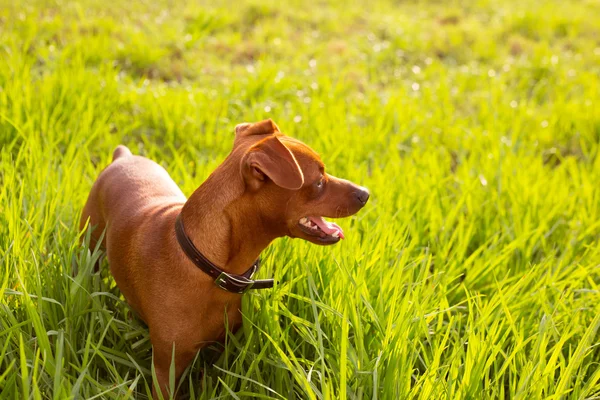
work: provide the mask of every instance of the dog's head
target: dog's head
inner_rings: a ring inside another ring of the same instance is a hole
[[[240,169],[245,185],[244,195],[250,197],[263,220],[276,227],[280,235],[301,238],[317,244],[325,245],[337,243],[344,235],[341,228],[336,224],[325,220],[324,217],[333,218],[341,218],[355,214],[365,205],[369,197],[369,192],[364,188],[346,180],[340,179],[326,173],[324,164],[316,152],[300,141],[283,135],[275,123],[270,119],[259,122],[239,124],[236,128],[234,150],[240,157]]]

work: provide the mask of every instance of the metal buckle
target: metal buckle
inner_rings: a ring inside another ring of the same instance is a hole
[[[254,281],[245,278],[243,278],[247,280],[241,280],[237,278],[232,276],[225,272],[222,272],[215,280],[215,284],[220,288],[226,291],[232,292],[227,286],[228,281],[234,284],[239,290],[233,293],[238,293],[242,294],[246,292],[251,289],[254,284]]]

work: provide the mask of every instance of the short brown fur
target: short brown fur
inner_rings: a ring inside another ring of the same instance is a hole
[[[215,285],[212,278],[195,266],[186,256],[177,242],[174,229],[176,217],[181,213],[187,234],[199,250],[211,261],[229,273],[239,274],[244,273],[273,239],[284,236],[297,237],[319,244],[331,244],[339,241],[334,238],[320,239],[307,234],[298,227],[298,219],[311,215],[337,218],[352,215],[366,203],[368,196],[366,189],[326,174],[318,154],[301,142],[283,135],[272,120],[237,125],[233,149],[227,158],[188,199],[161,166],[146,158],[134,155],[124,146],[118,146],[113,155],[113,162],[102,172],[93,186],[81,217],[81,229],[88,223],[93,227],[91,245],[95,245],[102,232],[106,230],[102,245],[106,250],[111,272],[120,290],[130,305],[148,325],[154,353],[154,363],[161,392],[166,398],[172,352],[175,344],[176,379],[180,377],[200,348],[224,337],[226,325],[234,329],[241,324],[241,295],[224,291]]]

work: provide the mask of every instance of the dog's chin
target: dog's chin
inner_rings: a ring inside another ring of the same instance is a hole
[[[302,239],[318,245],[326,246],[331,245],[338,243],[341,239],[339,237],[335,237],[327,236],[323,238],[302,232],[293,235],[292,237]]]

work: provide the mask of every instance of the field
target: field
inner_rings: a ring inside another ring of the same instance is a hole
[[[600,85],[600,4],[596,1],[332,1],[132,1],[0,0],[0,399],[148,399],[152,385],[151,349],[145,325],[133,317],[104,265],[98,274],[91,267],[101,253],[81,244],[77,221],[92,183],[120,142],[163,165],[188,196],[230,151],[235,124],[272,117],[285,133],[303,140],[321,154],[329,172],[370,188],[371,201],[357,216],[339,221],[348,239],[326,249],[298,240],[278,239],[263,254],[262,277],[274,276],[280,283],[273,289],[246,294],[243,306],[245,325],[223,345],[201,351],[182,383],[185,395],[196,399],[600,399]]]

